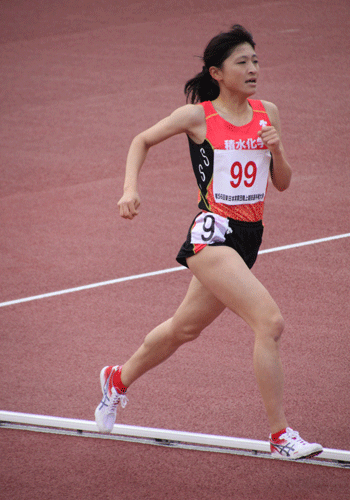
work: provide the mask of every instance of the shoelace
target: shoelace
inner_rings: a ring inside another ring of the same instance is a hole
[[[305,444],[306,443],[300,436],[298,432],[291,429],[292,428],[287,428],[286,433],[289,438],[294,440],[301,444]]]
[[[122,408],[126,408],[125,407],[128,401],[128,398],[124,395],[117,392],[115,392],[115,393],[110,399],[110,409],[109,413],[114,413],[116,409],[116,406],[120,403]]]

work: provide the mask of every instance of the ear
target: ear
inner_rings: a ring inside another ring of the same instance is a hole
[[[218,82],[222,80],[222,71],[218,68],[214,66],[212,66],[209,68],[209,72],[212,78]]]

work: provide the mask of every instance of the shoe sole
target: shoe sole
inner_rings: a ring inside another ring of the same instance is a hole
[[[297,460],[302,459],[315,457],[319,455],[323,452],[323,448],[322,450],[320,450],[313,452],[312,453],[305,456],[299,457],[295,459]]]
[[[278,453],[271,453],[272,457],[278,459],[286,459],[294,461],[297,460],[306,459],[315,457],[319,455],[323,452],[323,447],[321,450],[317,450],[309,454],[296,457],[291,457],[283,456]]]

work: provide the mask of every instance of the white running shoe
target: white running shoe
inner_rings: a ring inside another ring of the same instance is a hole
[[[113,429],[114,424],[116,420],[117,408],[118,404],[120,403],[123,409],[126,405],[129,399],[124,394],[118,393],[112,383],[114,373],[118,370],[119,366],[107,366],[102,369],[100,373],[100,379],[103,396],[102,400],[95,410],[95,421],[100,432],[106,433],[110,433]]]
[[[303,458],[308,458],[319,455],[323,450],[322,445],[315,443],[309,443],[303,440],[299,435],[299,433],[287,427],[284,433],[275,440],[271,439],[271,434],[269,438],[271,452],[272,456],[278,458],[285,458],[293,460]]]

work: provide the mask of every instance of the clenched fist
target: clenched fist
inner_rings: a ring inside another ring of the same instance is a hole
[[[280,137],[275,127],[271,126],[264,126],[259,132],[258,130],[258,135],[262,140],[264,144],[271,152],[280,150]]]
[[[126,219],[133,219],[138,213],[138,209],[140,205],[140,197],[136,191],[131,191],[133,192],[128,192],[124,193],[118,203],[119,210],[120,216]]]

